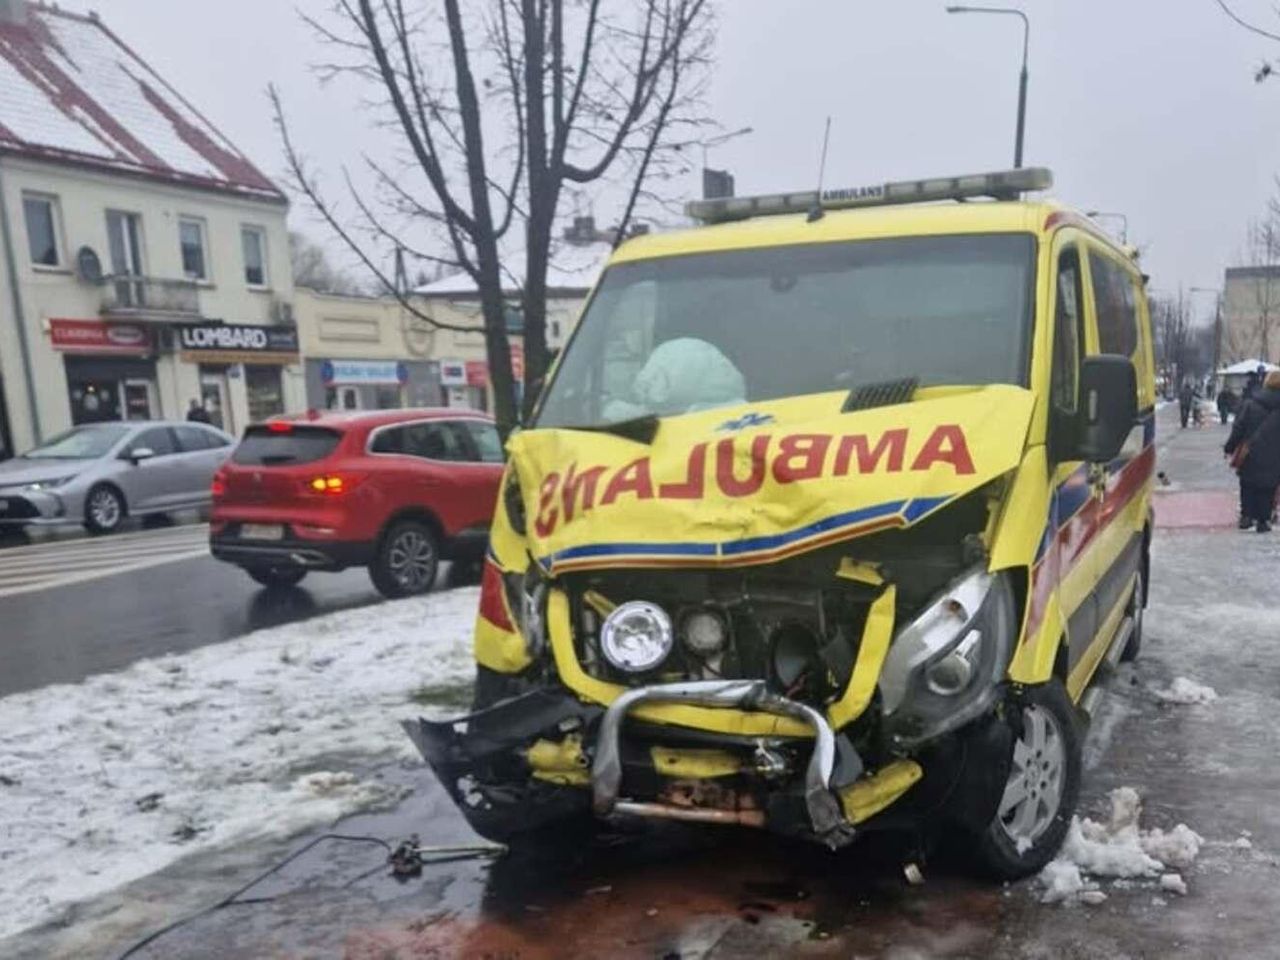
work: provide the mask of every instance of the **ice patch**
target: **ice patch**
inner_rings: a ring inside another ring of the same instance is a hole
[[[479,594],[473,587],[318,617],[175,656],[140,662],[124,671],[0,698],[0,865],[0,939],[57,917],[71,904],[106,893],[188,856],[264,838],[281,839],[398,797],[399,789],[359,777],[337,759],[351,758],[363,768],[398,758],[417,758],[397,721],[423,711],[408,699],[418,685],[464,686],[474,674],[470,637]]]
[[[1130,787],[1121,787],[1111,792],[1111,812],[1107,823],[1073,817],[1058,857],[1044,868],[1039,878],[1045,889],[1041,902],[1096,902],[1081,895],[1098,887],[1088,878],[1153,879],[1166,875],[1165,867],[1189,868],[1198,855],[1203,839],[1182,823],[1167,832],[1157,828],[1147,831],[1140,830],[1141,801],[1137,791]]]
[[[1232,842],[1231,846],[1236,849],[1243,850],[1252,850],[1253,844],[1247,837],[1241,836]]]
[[[1167,703],[1193,705],[1206,705],[1212,703],[1218,699],[1218,695],[1214,689],[1185,677],[1176,677],[1168,689],[1153,686],[1149,688],[1158,700]]]

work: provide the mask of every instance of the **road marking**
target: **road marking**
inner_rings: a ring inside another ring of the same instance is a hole
[[[6,598],[17,595],[61,587],[116,575],[122,573],[141,570],[178,561],[200,557],[209,557],[209,552],[206,548],[198,551],[193,550],[182,553],[146,559],[130,565],[102,569],[82,571],[59,578],[49,579],[8,588],[0,587],[0,598]]]
[[[29,546],[0,550],[0,598],[56,588],[187,559],[208,555],[208,524],[203,524],[115,536],[35,544]]]

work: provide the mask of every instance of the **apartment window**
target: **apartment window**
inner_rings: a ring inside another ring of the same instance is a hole
[[[43,266],[55,267],[61,265],[57,232],[57,222],[56,199],[49,196],[28,194],[23,196],[23,205],[29,248],[29,253],[32,264]]]
[[[266,257],[266,243],[265,232],[259,227],[244,226],[241,231],[246,283],[250,286],[261,287],[267,285]]]
[[[180,218],[179,223],[179,237],[184,275],[187,279],[201,281],[208,280],[208,271],[206,257],[206,233],[204,221],[196,218]]]
[[[141,220],[139,214],[110,210],[106,214],[111,271],[114,276],[118,306],[139,308],[145,306],[146,285],[142,279],[144,275],[142,248],[142,237]]]

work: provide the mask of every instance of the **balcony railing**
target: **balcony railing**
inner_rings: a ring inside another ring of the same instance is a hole
[[[114,275],[105,278],[106,294],[102,309],[103,316],[114,317],[180,316],[185,317],[196,317],[200,315],[197,284],[193,281],[152,278],[132,275]]]

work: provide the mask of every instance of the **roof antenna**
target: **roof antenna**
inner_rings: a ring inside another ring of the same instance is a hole
[[[822,204],[822,194],[831,125],[831,117],[827,116],[826,121],[818,175],[818,182],[814,205],[807,216],[807,222],[811,223],[822,219],[824,215]]]

